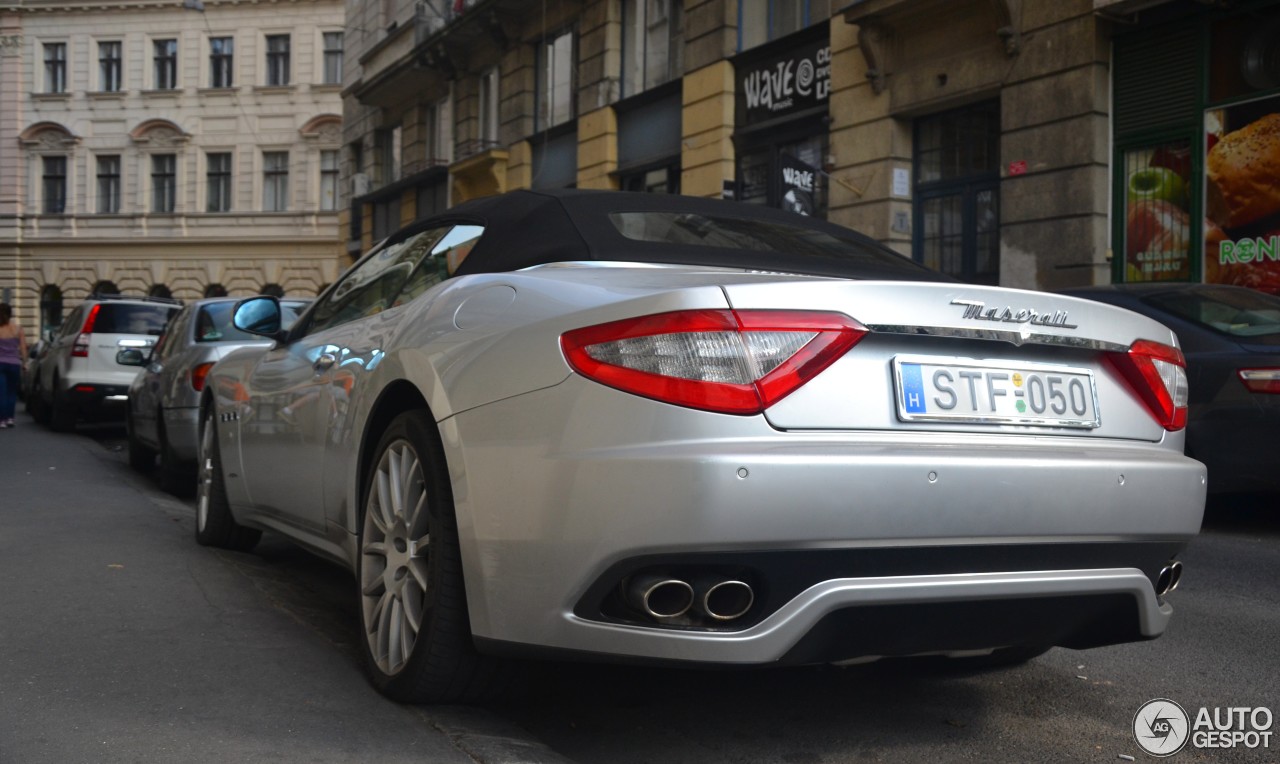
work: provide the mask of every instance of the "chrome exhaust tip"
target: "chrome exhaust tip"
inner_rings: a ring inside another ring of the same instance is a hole
[[[719,621],[728,621],[736,619],[746,614],[754,602],[754,592],[746,582],[735,580],[727,580],[716,583],[708,588],[702,598],[702,608],[709,617]]]
[[[1155,589],[1158,596],[1162,597],[1170,593],[1176,589],[1181,580],[1183,569],[1183,563],[1179,561],[1174,560],[1169,562],[1166,566],[1162,568],[1158,576]]]
[[[694,600],[694,591],[690,584],[682,580],[657,576],[645,576],[632,581],[629,590],[633,603],[646,614],[655,619],[670,619],[682,616],[692,607]]]

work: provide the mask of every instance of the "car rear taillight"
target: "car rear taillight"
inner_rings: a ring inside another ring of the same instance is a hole
[[[672,312],[622,320],[571,331],[561,337],[562,348],[572,369],[592,380],[634,394],[682,406],[728,414],[749,415],[763,412],[820,373],[857,343],[869,330],[844,314],[812,311],[728,310],[707,309]]]
[[[1155,419],[1168,431],[1178,431],[1185,427],[1187,418],[1188,388],[1184,356],[1178,348],[1147,340],[1138,340],[1125,352],[1108,353],[1108,359],[1146,406]]]
[[[1252,392],[1268,394],[1280,394],[1280,368],[1258,368],[1254,369],[1239,369],[1237,373],[1245,387]]]
[[[197,365],[191,369],[189,379],[191,387],[197,392],[202,392],[205,386],[207,376],[214,363],[208,362]]]
[[[90,339],[96,320],[101,305],[94,304],[90,309],[80,332],[77,336],[73,344],[71,356],[75,357],[88,357]]]

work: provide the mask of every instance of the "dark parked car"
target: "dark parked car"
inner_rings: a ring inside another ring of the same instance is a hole
[[[1209,466],[1209,491],[1215,493],[1280,491],[1280,459],[1273,444],[1280,431],[1280,298],[1243,287],[1179,283],[1118,285],[1066,290],[1068,294],[1120,306],[1159,320],[1177,333],[1186,359],[1191,394],[1187,432],[1187,453]]]

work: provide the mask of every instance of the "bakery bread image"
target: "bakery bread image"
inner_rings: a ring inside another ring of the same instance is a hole
[[[1250,224],[1280,212],[1280,114],[1269,114],[1221,138],[1208,153],[1206,163],[1208,217],[1221,228],[1230,229]]]

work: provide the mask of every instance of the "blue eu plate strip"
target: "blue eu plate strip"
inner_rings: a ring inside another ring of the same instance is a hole
[[[926,408],[920,364],[904,363],[901,366],[902,393],[905,410],[908,414],[926,413]]]

